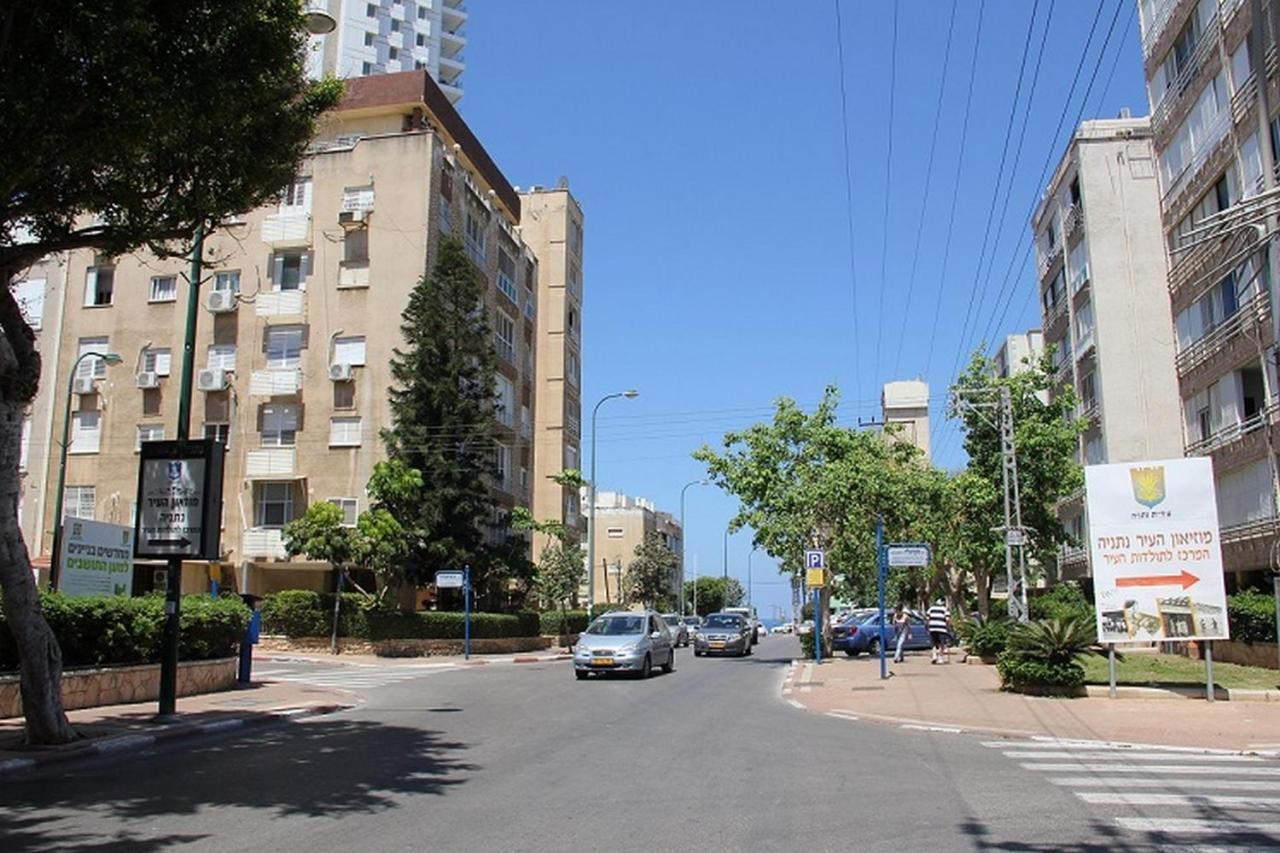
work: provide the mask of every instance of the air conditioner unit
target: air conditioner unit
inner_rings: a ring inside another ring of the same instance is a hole
[[[362,209],[357,209],[353,210],[344,210],[339,213],[338,220],[339,224],[343,226],[357,226],[366,222],[369,211]]]
[[[329,379],[335,382],[351,380],[353,374],[352,365],[345,363],[336,363],[329,366]]]
[[[207,299],[207,307],[210,312],[215,313],[226,313],[235,311],[237,306],[236,295],[234,292],[223,290],[209,292]]]
[[[140,389],[150,389],[157,388],[159,384],[159,376],[157,372],[153,371],[144,371],[137,374],[136,381],[136,387]]]
[[[94,394],[96,390],[93,376],[85,376],[83,377],[76,377],[73,382],[73,392],[80,395],[85,395]]]
[[[225,390],[228,384],[227,377],[227,372],[223,369],[207,369],[199,371],[196,383],[198,391],[213,392]]]

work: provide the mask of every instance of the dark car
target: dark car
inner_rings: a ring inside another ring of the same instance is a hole
[[[708,615],[694,637],[694,656],[717,654],[731,654],[739,656],[752,654],[752,636],[755,630],[748,620],[736,613],[714,613]]]
[[[880,627],[878,610],[832,627],[832,649],[838,651],[844,651],[849,657],[855,657],[865,652],[871,655],[879,655]],[[913,611],[910,615],[909,631],[904,650],[923,650],[932,647],[925,620]],[[893,612],[886,611],[886,627],[884,633],[887,652],[891,653],[896,647],[896,630],[893,624]]]

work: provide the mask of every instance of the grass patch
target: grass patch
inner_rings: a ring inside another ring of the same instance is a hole
[[[1117,684],[1139,686],[1204,685],[1205,666],[1203,661],[1165,654],[1134,653],[1125,655],[1123,660],[1117,660]],[[1215,661],[1213,669],[1215,682],[1219,687],[1241,689],[1280,689],[1280,671]],[[1094,656],[1090,656],[1081,662],[1085,669],[1085,684],[1109,684],[1107,659]]]

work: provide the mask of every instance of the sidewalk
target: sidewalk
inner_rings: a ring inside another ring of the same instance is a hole
[[[825,660],[820,667],[804,661],[794,663],[783,686],[783,697],[805,710],[850,719],[878,721],[903,727],[1023,737],[1045,737],[1073,740],[1094,740],[1215,749],[1269,751],[1280,750],[1280,714],[1275,703],[1244,701],[1207,701],[1182,698],[1062,698],[1034,697],[1000,691],[995,666],[958,663],[960,655],[953,655],[951,664],[931,666],[927,655],[914,655],[902,664],[889,664],[892,678],[880,680],[878,658]]]
[[[157,710],[156,702],[103,706],[67,712],[71,724],[84,738],[66,746],[22,748],[23,718],[0,718],[0,779],[38,767],[122,751],[144,749],[162,742],[212,735],[234,729],[264,725],[336,712],[359,704],[357,698],[346,691],[298,683],[266,681],[238,687],[234,690],[180,698],[177,702],[178,720],[165,723],[152,722]]]
[[[319,664],[387,667],[406,666],[420,667],[424,664],[449,664],[457,666],[479,666],[491,664],[527,664],[571,660],[573,655],[553,648],[542,652],[471,655],[470,660],[461,655],[436,655],[405,657],[392,657],[346,652],[336,655],[321,652],[283,651],[264,650],[254,647],[254,669],[273,661],[302,661]]]

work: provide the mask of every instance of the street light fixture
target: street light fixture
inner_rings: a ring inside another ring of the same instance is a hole
[[[691,481],[683,486],[680,493],[680,516],[681,538],[680,563],[680,611],[682,617],[686,615],[685,582],[685,543],[686,539],[685,518],[685,496],[687,489],[695,485],[705,486],[709,484],[709,480],[705,479]],[[695,582],[695,599],[694,604],[696,613],[696,579]]]
[[[596,429],[598,409],[608,400],[619,398],[633,399],[638,396],[638,391],[633,388],[623,391],[606,395],[597,402],[592,410],[591,429],[591,465],[589,483],[589,505],[587,530],[588,548],[588,600],[587,604],[588,622],[592,616],[594,610],[595,574],[595,524],[597,488],[596,483]]]
[[[304,13],[303,22],[303,27],[308,34],[315,36],[323,35],[333,32],[337,26],[337,21],[328,11],[316,5],[309,5]]]
[[[52,591],[57,591],[62,542],[62,518],[64,506],[65,479],[69,440],[69,433],[71,413],[71,401],[74,391],[74,384],[80,364],[87,358],[93,357],[101,360],[107,365],[119,365],[123,360],[120,355],[113,352],[102,353],[94,351],[82,353],[72,365],[68,377],[64,411],[64,420],[60,450],[59,475],[55,500],[54,527],[49,586]]]

